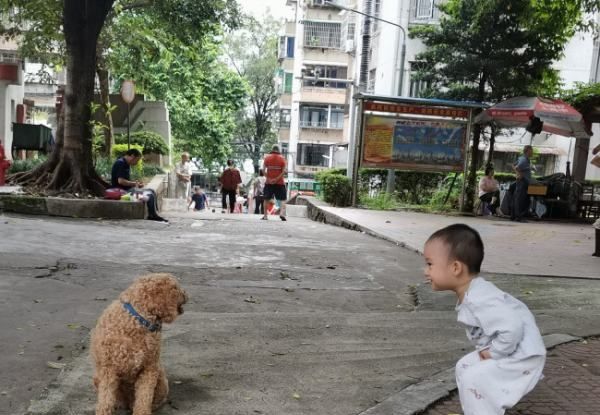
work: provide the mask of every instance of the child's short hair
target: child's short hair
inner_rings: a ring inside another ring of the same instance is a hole
[[[200,186],[196,185],[195,187],[194,185],[194,191],[197,191],[201,189]]]
[[[464,224],[454,224],[437,231],[430,236],[427,242],[437,239],[442,241],[448,246],[450,259],[459,261],[466,264],[471,274],[479,273],[484,256],[484,246],[481,238],[478,232],[472,228]]]

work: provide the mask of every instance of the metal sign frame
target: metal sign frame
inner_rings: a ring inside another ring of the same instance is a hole
[[[357,118],[358,127],[353,138],[354,144],[354,154],[350,154],[352,162],[352,205],[356,206],[358,195],[358,170],[363,164],[365,148],[365,130],[367,123],[367,117],[375,115],[393,119],[441,121],[465,125],[466,130],[462,139],[462,165],[460,169],[436,169],[429,166],[422,168],[411,168],[407,166],[398,167],[388,164],[379,167],[404,170],[423,171],[463,172],[464,177],[466,177],[468,162],[474,110],[486,108],[485,104],[470,102],[449,101],[436,99],[428,99],[380,96],[365,94],[358,94],[353,98],[358,102],[357,109]],[[465,186],[466,180],[463,181],[461,204],[464,200]]]

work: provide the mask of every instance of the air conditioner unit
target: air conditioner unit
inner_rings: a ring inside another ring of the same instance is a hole
[[[345,45],[344,51],[347,53],[350,53],[354,51],[355,49],[355,44],[354,40],[350,39],[352,40],[346,40]]]

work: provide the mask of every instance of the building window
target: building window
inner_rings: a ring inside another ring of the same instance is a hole
[[[328,48],[339,49],[341,48],[341,23],[329,22],[304,21],[304,42],[306,47]]]
[[[315,105],[302,105],[300,111],[300,128],[307,128],[338,129],[343,129],[344,123],[344,111],[343,107],[339,106]]]
[[[292,93],[293,79],[293,73],[287,72],[285,72],[284,77],[284,93]]]
[[[303,86],[308,87],[342,88],[346,88],[347,84],[345,81],[347,78],[347,68],[339,66],[315,65],[305,65]]]
[[[414,20],[424,22],[437,21],[440,16],[440,12],[437,6],[440,2],[440,0],[412,0],[411,4],[411,8],[410,17],[412,22]]]
[[[328,113],[329,111],[327,106],[302,106],[300,111],[301,115],[300,120],[300,126],[303,128],[327,128],[328,124]]]
[[[295,37],[288,37],[287,40],[287,53],[286,57],[289,58],[293,58],[294,56]]]
[[[335,129],[343,129],[344,125],[344,111],[342,107],[336,106],[337,107],[332,107],[331,112],[330,123],[330,127],[328,128]]]
[[[417,0],[416,9],[416,18],[419,19],[428,19],[432,17],[433,17],[433,11],[434,1],[432,0]]]
[[[414,79],[414,75],[423,68],[423,62],[410,62],[410,72],[411,70],[410,84],[409,97],[422,97],[426,90],[430,88],[431,84],[427,81]]]
[[[380,18],[381,10],[381,0],[375,0],[372,4],[372,15],[376,18]],[[375,19],[372,19],[372,33],[374,34],[378,32],[379,28],[379,20]]]
[[[291,113],[290,109],[280,109],[276,114],[275,123],[277,128],[281,128],[286,129],[290,128],[291,120]]]
[[[377,72],[376,69],[373,69],[369,71],[367,90],[368,93],[374,93],[375,89],[376,77]]]
[[[302,143],[298,143],[297,162],[298,165],[308,166],[327,167],[329,166],[330,149],[329,145],[314,144]]]
[[[279,58],[281,59],[290,58],[294,58],[294,53],[295,37],[281,36],[279,39]]]
[[[281,155],[285,157],[287,160],[288,151],[289,153],[289,143],[285,142],[281,142],[280,145],[280,150]]]

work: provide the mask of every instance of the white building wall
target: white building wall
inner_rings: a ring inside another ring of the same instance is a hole
[[[16,121],[16,106],[23,103],[24,90],[23,85],[14,85],[4,81],[0,81],[0,141],[5,149],[6,154],[9,159],[12,159],[11,151],[13,139],[13,132],[12,123]]]
[[[374,93],[384,95],[392,95],[409,96],[410,88],[410,62],[415,61],[415,56],[424,51],[425,47],[419,39],[412,39],[408,38],[410,15],[410,0],[382,0],[380,17],[391,22],[400,24],[406,32],[406,55],[402,66],[400,61],[403,38],[402,30],[393,25],[383,22],[379,22],[378,31],[372,39],[373,57],[369,67],[377,69],[377,77]],[[402,80],[401,92],[398,84]],[[399,76],[402,69],[402,77]]]

